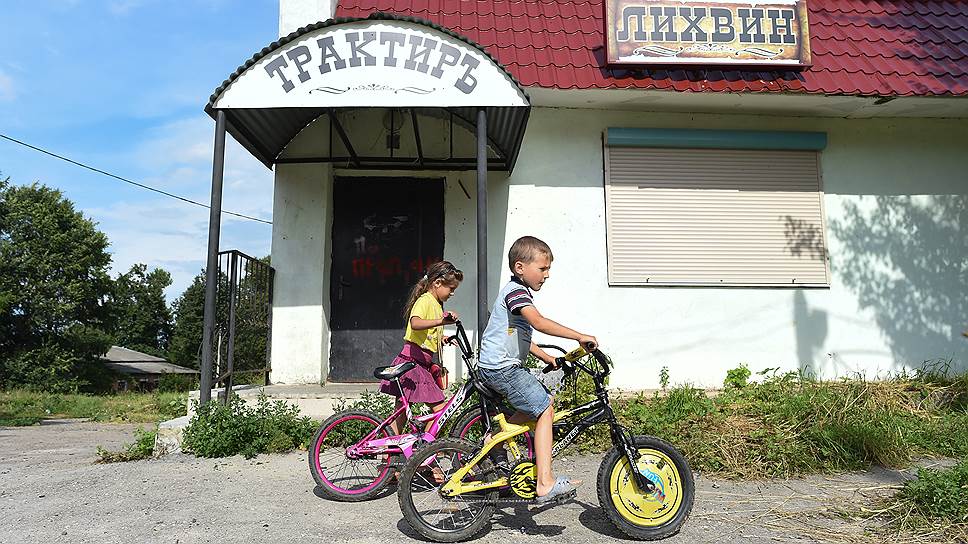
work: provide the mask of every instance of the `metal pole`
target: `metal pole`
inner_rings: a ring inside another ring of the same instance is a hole
[[[224,111],[218,110],[216,118],[216,124],[212,181],[205,291],[203,339],[200,384],[200,404],[205,404],[211,399],[212,373],[212,340],[215,318],[216,287],[218,276],[218,258],[220,227],[220,218],[224,163],[226,120]]]
[[[480,349],[482,335],[488,318],[487,301],[487,170],[488,166],[487,155],[487,128],[486,113],[484,108],[480,108],[477,113],[477,248],[478,252],[477,281],[478,294],[477,315],[477,344]]]

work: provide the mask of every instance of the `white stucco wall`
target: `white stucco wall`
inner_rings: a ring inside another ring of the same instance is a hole
[[[329,357],[329,312],[330,304],[328,274],[331,262],[332,194],[332,167],[327,164],[284,164],[275,166],[271,260],[275,272],[272,315],[271,378],[272,383],[318,383],[326,379]],[[318,145],[327,146],[328,132],[321,127],[309,127],[287,149],[287,153],[309,153]]]
[[[535,300],[545,315],[596,336],[618,364],[612,384],[621,388],[657,387],[660,368],[668,365],[672,381],[720,386],[727,370],[745,362],[754,372],[774,366],[791,371],[801,366],[826,378],[858,373],[871,377],[904,368],[920,367],[925,360],[950,359],[961,370],[968,364],[968,341],[959,335],[968,324],[968,310],[964,298],[967,251],[964,233],[968,195],[968,129],[962,120],[856,120],[725,115],[671,114],[535,108],[519,161],[510,182],[504,248],[520,235],[531,234],[546,240],[556,253],[551,279]],[[828,146],[821,156],[832,280],[830,290],[624,287],[607,286],[603,178],[602,132],[609,127],[648,127],[822,131],[828,133]],[[897,244],[893,249],[871,246],[864,236]],[[876,201],[880,206],[873,221],[861,211],[874,209]],[[885,225],[894,229],[893,234],[882,232]]]
[[[968,324],[968,304],[964,299],[967,251],[964,245],[968,203],[968,128],[960,120],[857,120],[534,108],[514,176],[492,173],[489,179],[489,285],[491,297],[507,278],[506,251],[516,237],[530,233],[547,241],[556,253],[551,279],[535,299],[544,315],[597,337],[618,365],[611,385],[629,389],[657,387],[660,368],[668,365],[672,382],[720,386],[727,370],[745,362],[755,372],[764,368],[806,369],[828,378],[858,372],[871,377],[944,357],[962,370],[968,362],[968,341],[959,335]],[[829,145],[821,156],[832,280],[830,289],[769,289],[609,287],[607,283],[602,133],[607,127],[647,127],[824,131]],[[273,382],[317,382],[327,374],[329,273],[332,171],[326,166],[278,166],[277,170],[272,253],[276,275],[276,301],[273,316]],[[431,176],[445,179],[445,257],[465,271],[465,281],[448,307],[461,311],[468,330],[476,329],[475,172],[368,172],[335,169],[337,176]],[[323,126],[300,133],[287,152],[325,148]],[[428,153],[447,144],[443,129],[429,124],[421,130]],[[354,134],[368,126],[383,130],[371,111],[343,120]],[[379,153],[383,138],[363,132],[357,142],[374,145],[371,154]],[[455,137],[461,149],[474,140],[458,128]],[[451,351],[444,357],[458,374]]]
[[[330,19],[334,15],[338,0],[280,0],[279,27],[279,36],[283,37],[309,24]]]

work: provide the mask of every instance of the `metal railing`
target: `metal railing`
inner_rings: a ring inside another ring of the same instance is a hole
[[[226,392],[222,400],[228,403],[232,387],[238,383],[269,383],[271,339],[271,313],[274,270],[268,263],[236,250],[219,251],[216,297],[216,319],[212,339],[213,367],[216,386],[223,387]]]

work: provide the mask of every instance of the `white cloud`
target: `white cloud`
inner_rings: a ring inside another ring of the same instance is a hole
[[[108,8],[114,15],[126,15],[132,11],[145,5],[151,2],[149,0],[114,0],[109,4]]]
[[[9,76],[0,68],[0,101],[11,101],[16,97],[16,93],[13,79]]]
[[[132,264],[141,262],[153,267],[161,267],[172,273],[173,284],[166,293],[170,301],[180,295],[206,262],[209,209],[146,192],[147,199],[135,201],[128,200],[111,202],[105,206],[85,210],[85,214],[97,221],[111,242],[114,273],[126,272]],[[155,174],[136,181],[207,204],[210,202],[214,124],[207,116],[176,121],[157,128],[129,154],[130,161]],[[239,145],[230,139],[226,151],[222,203],[223,209],[271,220],[273,173],[253,158]],[[237,249],[255,256],[268,254],[271,236],[271,226],[224,214],[222,218],[221,249]]]

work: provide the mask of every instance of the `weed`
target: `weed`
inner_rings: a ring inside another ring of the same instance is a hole
[[[157,431],[153,430],[135,429],[135,442],[125,445],[120,451],[113,451],[107,450],[100,446],[97,447],[98,463],[104,463],[125,462],[139,460],[148,458],[152,456]]]
[[[728,370],[724,383],[724,388],[729,389],[733,388],[736,389],[742,388],[746,386],[751,375],[751,372],[746,364],[741,364],[739,367]]]
[[[394,397],[377,392],[367,391],[363,391],[361,398],[351,402],[344,398],[338,398],[335,403],[334,414],[348,410],[361,410],[370,412],[379,416],[384,419],[388,417],[392,414],[394,407]]]
[[[913,506],[916,512],[925,517],[956,523],[968,523],[968,458],[964,458],[953,468],[945,469],[919,469],[917,479],[906,482],[902,490],[898,493],[897,498]]]

